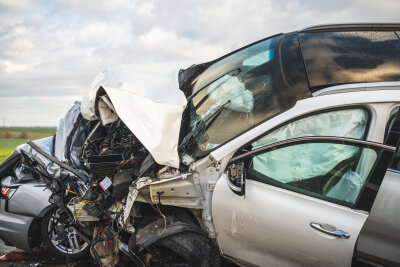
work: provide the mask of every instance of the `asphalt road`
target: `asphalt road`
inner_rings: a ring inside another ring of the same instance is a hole
[[[30,260],[26,262],[0,262],[0,267],[6,266],[9,267],[27,267],[25,266],[34,267],[66,267],[64,266],[73,267],[99,267],[99,265],[93,264],[93,260],[90,258],[86,261],[77,262],[75,261],[70,261],[69,263],[64,260],[60,260],[52,257],[46,253],[43,249],[36,249],[31,253],[27,253],[22,250],[18,249],[14,247],[6,246],[0,238],[0,256],[12,252],[19,252],[24,254],[30,257]],[[238,266],[224,261],[221,267],[236,267]]]
[[[91,261],[93,260],[89,259],[85,262],[78,262],[70,261],[69,263],[64,260],[59,260],[48,255],[44,250],[40,249],[35,250],[31,253],[27,253],[21,250],[14,247],[6,246],[2,240],[0,240],[0,256],[12,252],[19,252],[24,254],[30,257],[30,260],[27,262],[0,262],[0,266],[15,267],[23,267],[27,266],[32,267],[60,267],[62,266],[77,267],[90,266]],[[95,266],[97,265],[92,265]]]

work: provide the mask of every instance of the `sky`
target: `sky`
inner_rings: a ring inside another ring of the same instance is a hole
[[[312,25],[332,23],[371,22],[400,22],[400,0],[334,0],[328,1],[306,0],[115,0],[87,0],[83,1],[75,0],[34,1],[26,0],[0,0],[0,126],[55,126],[76,100],[80,100],[84,92],[98,73],[105,69],[120,69],[132,71],[148,87],[157,86],[174,87],[178,88],[177,75],[180,68],[186,68],[193,64],[209,61],[250,43],[278,33],[294,31]]]

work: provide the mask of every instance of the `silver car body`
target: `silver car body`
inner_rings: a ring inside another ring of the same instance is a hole
[[[275,187],[255,181],[247,180],[246,185],[246,192],[244,197],[238,196],[229,189],[226,178],[226,174],[222,174],[216,185],[212,200],[212,213],[218,242],[223,253],[237,260],[239,264],[261,266],[350,266],[357,239],[362,228],[368,217],[368,213],[352,209],[333,203]],[[380,88],[379,83],[365,84],[360,89],[353,85],[340,86],[340,94],[335,88],[325,90],[325,95],[298,101],[292,109],[278,116],[245,133],[239,137],[211,153],[215,161],[226,162],[236,150],[244,144],[248,143],[269,130],[292,119],[315,111],[355,105],[363,105],[371,110],[371,121],[367,140],[382,143],[386,124],[392,109],[400,104],[400,90],[390,90],[400,88],[399,83],[385,83]],[[336,238],[320,232],[310,227],[311,222],[326,223],[350,233],[350,239]],[[400,175],[391,173],[390,177]]]
[[[52,207],[48,200],[51,193],[50,190],[46,189],[44,183],[28,183],[20,186],[10,200],[0,199],[0,237],[9,244],[10,244],[24,250],[29,251],[32,249],[32,239],[33,233],[31,233],[37,225],[37,219],[42,218]]]

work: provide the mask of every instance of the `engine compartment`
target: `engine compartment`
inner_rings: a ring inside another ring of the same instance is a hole
[[[57,226],[50,233],[59,242],[64,242],[69,233],[78,233],[81,240],[89,244],[91,254],[97,262],[101,262],[101,246],[115,240],[110,249],[119,249],[131,259],[135,258],[129,250],[126,242],[135,237],[136,229],[142,225],[142,220],[165,218],[164,211],[169,207],[181,208],[196,209],[202,207],[203,194],[197,177],[192,176],[187,162],[181,160],[179,153],[180,127],[186,99],[182,99],[181,104],[177,104],[176,100],[168,104],[154,98],[158,95],[145,96],[131,88],[127,91],[112,87],[104,88],[96,84],[87,93],[88,99],[75,103],[62,120],[54,136],[28,143],[17,148],[19,159],[15,169],[39,181],[43,181],[51,193],[48,201],[56,208]],[[139,102],[135,105],[127,100],[134,102],[138,100],[148,105],[145,109]],[[17,176],[17,171],[12,171],[10,176]],[[200,212],[195,212],[198,216],[202,216]],[[123,107],[122,111],[115,108]],[[135,110],[139,106],[140,110]]]

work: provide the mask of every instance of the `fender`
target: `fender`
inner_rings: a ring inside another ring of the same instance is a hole
[[[50,190],[46,188],[45,184],[35,181],[28,183],[20,185],[14,194],[8,201],[7,210],[8,212],[20,215],[32,217],[42,217],[50,210],[56,206],[48,201],[51,194]]]
[[[195,223],[188,221],[177,220],[175,216],[167,216],[158,219],[137,230],[136,234],[137,235],[133,234],[129,243],[130,249],[134,249],[136,246],[140,248],[139,251],[143,249],[148,247],[157,241],[179,233],[188,232],[192,232],[200,234],[208,238],[207,234],[197,225]]]

